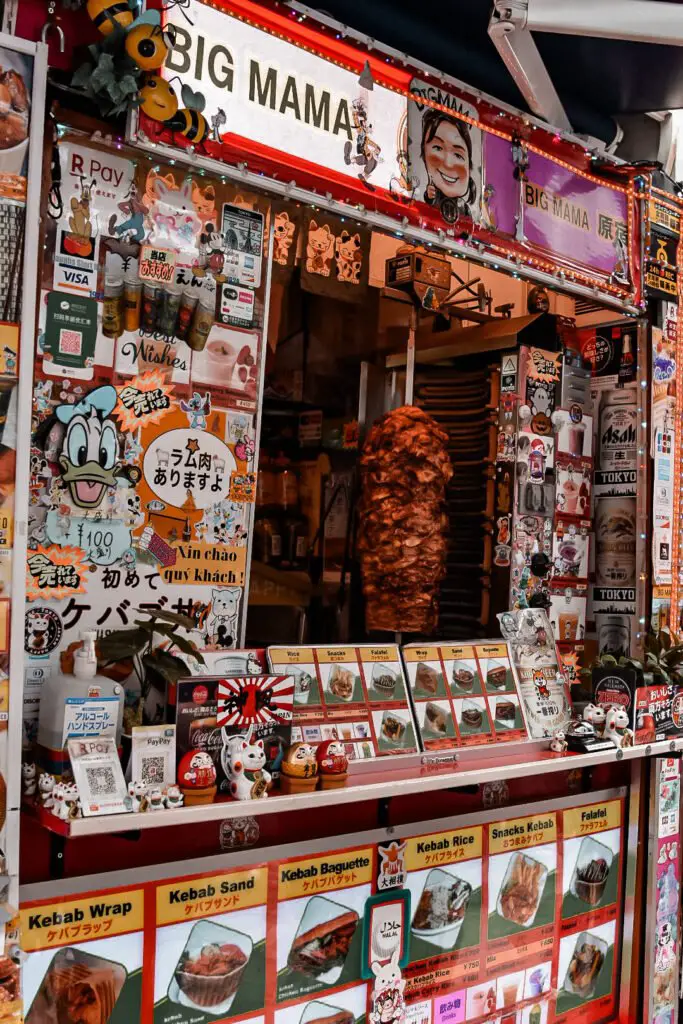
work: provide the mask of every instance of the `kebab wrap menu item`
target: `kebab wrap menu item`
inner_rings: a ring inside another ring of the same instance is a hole
[[[76,947],[63,947],[56,952],[50,963],[26,1017],[27,1024],[107,1024],[127,977],[127,970],[122,965],[88,953]]]

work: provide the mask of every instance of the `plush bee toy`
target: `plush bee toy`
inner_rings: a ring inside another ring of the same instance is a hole
[[[172,25],[162,27],[160,10],[148,10],[140,15],[136,0],[87,0],[87,11],[103,37],[100,43],[88,48],[90,59],[77,70],[72,80],[72,85],[83,90],[97,105],[104,116],[119,113],[138,102],[141,76],[160,68],[164,64],[175,41],[175,30]]]
[[[197,146],[205,140],[209,131],[209,126],[202,112],[205,105],[205,98],[200,92],[194,91],[184,83],[181,89],[181,96],[184,106],[180,106],[172,85],[159,75],[150,75],[146,79],[140,91],[140,109],[150,118],[160,122],[168,129],[183,136],[191,144]]]

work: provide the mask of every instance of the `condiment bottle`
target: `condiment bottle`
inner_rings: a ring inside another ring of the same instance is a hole
[[[205,347],[210,331],[215,321],[215,301],[214,296],[203,290],[195,310],[187,340],[189,347],[195,351],[202,351]]]
[[[124,285],[122,277],[105,276],[104,296],[102,320],[102,332],[106,337],[117,338],[123,333],[123,316],[122,318]]]

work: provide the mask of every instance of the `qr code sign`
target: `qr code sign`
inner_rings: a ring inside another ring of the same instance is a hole
[[[110,796],[116,793],[116,785],[114,773],[112,768],[108,766],[102,766],[92,767],[86,766],[85,770],[87,781],[91,796],[95,797],[102,796]]]
[[[82,349],[82,332],[66,329],[61,329],[59,340],[59,353],[76,356],[80,356]]]
[[[165,760],[164,756],[150,756],[141,758],[142,783],[146,786],[158,785],[159,786],[163,785],[164,780]]]

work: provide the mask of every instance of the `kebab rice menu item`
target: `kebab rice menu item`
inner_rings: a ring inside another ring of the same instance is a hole
[[[402,652],[417,724],[424,749],[432,750],[526,739],[527,733],[524,714],[506,643],[484,642],[471,645],[405,646]]]
[[[325,740],[338,739],[344,743],[350,761],[391,754],[417,751],[416,734],[398,647],[394,645],[359,645],[354,647],[270,647],[267,654],[272,671],[285,674],[294,678],[294,705],[291,742],[303,741],[315,745]]]
[[[440,977],[447,977],[453,989],[475,975],[479,965],[480,925],[482,901],[482,872],[483,826],[473,826],[407,839],[404,857],[407,875],[405,886],[411,893],[410,964],[404,971],[407,982],[407,993],[411,1000],[421,998],[428,990],[433,978],[434,957],[439,957]]]
[[[370,896],[374,864],[374,851],[372,846],[331,853],[323,856],[279,862],[277,866],[277,889],[278,895],[276,943],[277,977],[276,1002],[281,1003],[321,992],[327,1001],[329,991],[360,979],[361,965],[362,923],[366,900]]]
[[[199,1022],[262,1013],[265,1002],[265,970],[267,866],[259,865],[248,869],[179,879],[156,887],[155,969],[154,978],[154,1024],[195,1024]]]

